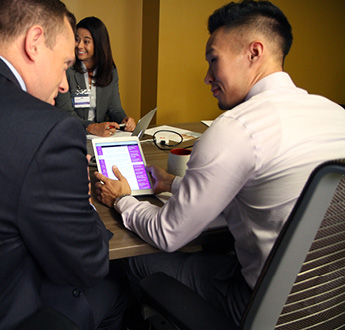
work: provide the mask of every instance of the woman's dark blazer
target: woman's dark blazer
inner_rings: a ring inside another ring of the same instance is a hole
[[[95,122],[113,121],[119,123],[121,123],[126,116],[126,114],[122,107],[119,92],[118,77],[117,68],[112,69],[113,78],[110,84],[105,87],[96,87],[96,115]],[[69,86],[69,91],[66,93],[59,93],[56,99],[56,105],[57,107],[67,111],[72,115],[78,118],[82,122],[84,129],[93,122],[88,120],[88,116],[89,108],[73,108],[72,98],[76,91],[82,89],[86,89],[84,74],[76,71],[74,67],[70,67],[66,73]]]

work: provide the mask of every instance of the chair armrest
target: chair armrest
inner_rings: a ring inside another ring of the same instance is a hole
[[[224,313],[216,309],[195,292],[177,280],[163,273],[156,273],[141,280],[139,284],[142,290],[144,303],[146,303],[162,315],[182,329],[189,330],[204,330],[215,329],[219,330],[240,329],[235,325],[233,321],[227,318]]]

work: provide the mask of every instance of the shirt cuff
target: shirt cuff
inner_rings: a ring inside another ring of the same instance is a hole
[[[173,181],[172,184],[171,190],[172,194],[175,194],[179,189],[181,182],[183,178],[183,177],[176,176]]]
[[[119,200],[116,204],[116,207],[114,204],[114,209],[121,214],[123,212],[130,206],[136,203],[139,203],[139,201],[134,197],[130,195],[126,196],[125,196]]]

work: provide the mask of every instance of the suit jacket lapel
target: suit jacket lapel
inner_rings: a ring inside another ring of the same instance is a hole
[[[106,89],[107,88],[96,88],[96,99],[97,109],[96,114],[97,122],[100,122],[101,120],[102,119],[98,117],[101,116],[102,113],[103,115],[103,95]]]
[[[10,81],[14,83],[17,87],[21,88],[21,87],[18,81],[14,75],[5,62],[1,59],[0,60],[0,74]]]
[[[75,72],[75,78],[77,86],[78,86],[82,89],[86,89],[86,87],[84,75],[83,73]]]

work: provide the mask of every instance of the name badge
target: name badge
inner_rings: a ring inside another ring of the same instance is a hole
[[[73,97],[73,104],[74,108],[89,108],[91,103],[91,101],[90,94],[88,90],[77,90],[77,91]]]

